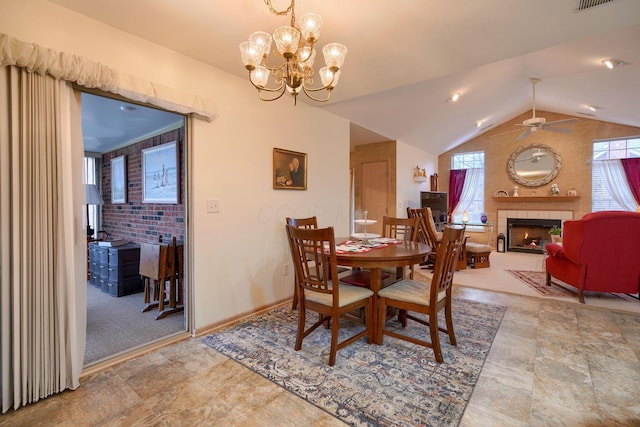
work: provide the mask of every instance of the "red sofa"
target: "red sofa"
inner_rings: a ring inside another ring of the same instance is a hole
[[[587,214],[579,220],[564,221],[561,244],[550,243],[545,246],[548,254],[546,259],[547,283],[550,287],[552,276],[577,288],[580,302],[584,303],[583,291],[609,292],[635,294],[640,291],[640,213],[621,211],[606,211]]]

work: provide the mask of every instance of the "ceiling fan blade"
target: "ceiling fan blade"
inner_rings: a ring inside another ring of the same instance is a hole
[[[550,126],[546,125],[541,128],[544,130],[555,132],[564,133],[570,133],[574,131],[572,129]]]
[[[520,140],[525,138],[528,137],[531,132],[531,129],[529,128],[523,132],[516,140]]]
[[[572,123],[581,121],[579,119],[575,118],[570,118],[572,119],[567,119],[554,121],[545,123],[545,125],[549,125],[553,126],[557,124]]]

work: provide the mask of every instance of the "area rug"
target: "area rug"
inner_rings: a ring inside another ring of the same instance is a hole
[[[454,298],[453,305],[455,329],[458,345],[451,346],[446,335],[440,334],[444,363],[438,365],[431,349],[388,337],[384,341],[384,345],[367,344],[364,338],[338,351],[335,367],[327,366],[331,331],[320,328],[305,338],[301,350],[297,352],[293,350],[296,331],[297,313],[286,306],[253,318],[201,339],[204,343],[350,425],[359,426],[392,426],[457,425],[463,414],[504,314],[506,307]],[[341,339],[362,326],[346,319],[341,319]],[[405,330],[428,337],[428,328],[411,321]],[[397,320],[389,320],[388,327],[400,328]]]
[[[516,278],[544,296],[551,296],[568,297],[577,298],[577,290],[573,290],[571,286],[552,278],[551,286],[546,286],[546,272],[542,271],[504,270]],[[627,301],[633,301],[637,302],[637,299],[629,295],[619,293],[585,292],[585,296],[592,298],[615,298]]]

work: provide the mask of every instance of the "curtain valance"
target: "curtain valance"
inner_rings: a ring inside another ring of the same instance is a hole
[[[24,67],[29,71],[42,75],[47,74],[55,78],[72,82],[87,88],[95,88],[117,94],[132,100],[157,106],[167,110],[183,114],[193,113],[209,121],[217,116],[215,104],[211,101],[194,94],[186,94],[150,81],[122,73],[112,68],[83,57],[66,53],[43,47],[33,43],[24,42],[0,32],[0,65]]]

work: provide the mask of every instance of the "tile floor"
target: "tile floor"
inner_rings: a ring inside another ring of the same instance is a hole
[[[465,426],[640,426],[640,316],[574,303],[501,293],[456,286],[455,297],[500,304],[508,307],[500,328],[460,425]],[[208,348],[195,339],[189,339],[163,348],[83,378],[81,387],[0,416],[0,425],[111,426],[153,425],[290,426],[337,426],[343,423],[258,375]]]

